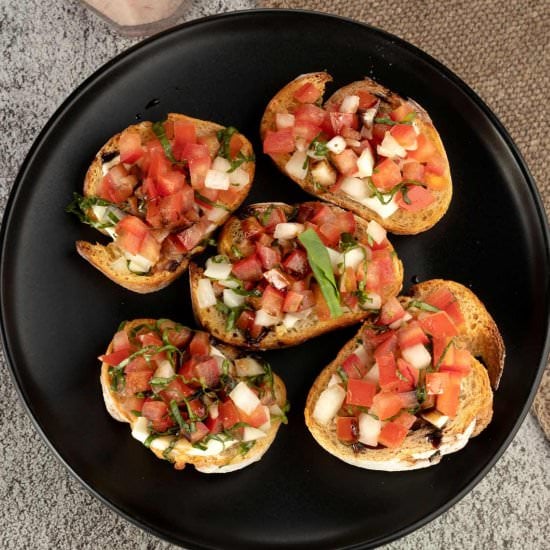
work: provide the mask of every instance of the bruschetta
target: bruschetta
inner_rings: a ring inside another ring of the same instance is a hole
[[[100,380],[106,408],[114,419],[130,424],[132,436],[146,446],[159,458],[172,462],[177,470],[191,464],[202,473],[226,473],[240,469],[259,460],[271,445],[282,422],[286,422],[287,401],[285,385],[264,360],[254,357],[244,356],[236,349],[213,342],[207,333],[190,329],[169,320],[138,319],[123,324],[115,334],[105,354],[98,358],[102,361]]]
[[[431,228],[447,211],[452,195],[452,183],[449,165],[443,143],[427,112],[413,100],[406,100],[368,77],[338,89],[321,107],[326,84],[333,80],[327,72],[301,75],[281,89],[268,104],[261,122],[263,149],[283,172],[310,194],[350,210],[366,220],[375,220],[388,231],[399,234],[415,234]]]
[[[177,114],[169,114],[164,122],[143,122],[129,127],[109,140],[96,155],[86,174],[82,196],[76,194],[68,210],[77,214],[81,220],[113,238],[113,242],[106,245],[77,241],[76,246],[78,253],[117,284],[139,293],[154,292],[170,284],[187,268],[190,257],[203,250],[210,234],[242,203],[251,187],[255,169],[253,149],[249,141],[235,129]]]
[[[336,206],[318,202],[307,202],[296,206],[279,203],[265,203],[249,206],[238,216],[231,217],[223,227],[218,242],[218,255],[209,258],[203,268],[191,262],[190,269],[191,298],[197,321],[214,336],[227,343],[253,349],[268,349],[295,345],[326,332],[358,322],[375,313],[387,299],[398,294],[402,286],[403,272],[402,265],[383,228],[375,221],[368,222]]]
[[[305,411],[306,424],[316,441],[327,451],[347,463],[366,469],[393,471],[423,468],[438,463],[443,455],[457,451],[487,427],[492,417],[493,391],[498,385],[504,362],[504,345],[496,324],[479,299],[466,287],[452,281],[432,280],[414,286],[410,297],[389,300],[384,305],[377,320],[367,321],[318,377],[308,395]]]

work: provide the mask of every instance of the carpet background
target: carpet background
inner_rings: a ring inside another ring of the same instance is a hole
[[[550,80],[550,5],[544,0],[502,2],[497,0],[440,2],[436,0],[339,1],[194,1],[186,19],[230,10],[257,7],[282,7],[315,9],[352,17],[400,36],[439,60],[471,86],[498,116],[518,146],[538,184],[547,214],[550,210],[549,151],[547,135]],[[0,213],[3,213],[15,175],[38,132],[69,93],[105,62],[138,40],[121,38],[76,1],[0,0],[0,167]],[[35,431],[18,398],[2,354],[0,369],[0,548],[70,549],[74,548],[161,549],[175,548],[127,522],[88,493],[59,463]],[[385,547],[391,550],[425,548],[547,548],[550,532],[548,513],[550,506],[550,486],[548,478],[550,447],[534,417],[530,413],[508,450],[482,482],[451,510],[412,534]],[[535,407],[548,416],[548,402],[541,399]]]

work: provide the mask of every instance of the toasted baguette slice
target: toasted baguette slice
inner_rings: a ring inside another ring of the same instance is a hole
[[[393,448],[383,446],[371,447],[360,444],[344,444],[337,438],[335,419],[323,425],[314,417],[314,410],[320,396],[340,369],[343,363],[358,347],[358,339],[363,339],[365,326],[361,328],[357,335],[344,346],[337,356],[321,373],[315,381],[306,400],[305,415],[306,424],[315,439],[325,450],[347,463],[366,469],[393,471],[411,470],[430,466],[438,463],[443,455],[457,451],[464,447],[470,438],[479,434],[491,422],[493,397],[488,369],[501,372],[504,361],[504,346],[496,325],[479,299],[467,288],[455,282],[440,280],[431,280],[413,286],[411,297],[402,297],[401,302],[406,308],[413,300],[422,301],[434,291],[443,287],[448,288],[458,300],[465,322],[460,328],[455,344],[472,352],[470,373],[461,379],[459,403],[456,415],[448,420],[441,429],[425,421],[417,420],[400,446]],[[372,365],[374,360],[371,349],[368,353]],[[436,410],[436,420],[439,415]]]
[[[413,100],[406,100],[373,80],[366,78],[361,81],[354,82],[339,89],[326,101],[324,108],[328,110],[336,110],[346,96],[358,95],[366,92],[380,100],[376,118],[388,118],[391,111],[404,104],[408,104],[415,114],[414,125],[418,132],[426,137],[438,153],[439,161],[438,174],[431,173],[425,180],[434,200],[431,204],[416,211],[400,208],[387,217],[382,217],[379,213],[343,191],[339,185],[341,178],[333,186],[332,182],[326,185],[315,178],[310,169],[304,178],[289,173],[286,167],[292,153],[282,153],[270,154],[277,167],[307,192],[319,198],[350,210],[366,220],[375,220],[390,232],[398,234],[417,234],[430,228],[440,220],[448,209],[452,195],[452,183],[448,161],[443,143],[427,112]],[[332,77],[326,72],[301,75],[281,89],[268,104],[262,119],[260,129],[262,140],[266,137],[268,131],[277,130],[276,117],[278,113],[292,113],[301,105],[294,96],[297,91],[308,83],[315,87],[323,98],[326,84],[332,81]],[[327,156],[334,169],[333,173],[339,174],[331,152]],[[375,141],[371,146],[377,160],[376,147]]]
[[[273,442],[282,421],[286,421],[284,414],[287,406],[286,389],[282,379],[271,372],[268,366],[264,366],[267,380],[272,381],[272,408],[275,404],[281,412],[276,415],[271,413],[270,426],[259,428],[265,434],[250,444],[248,449],[242,447],[242,443],[237,437],[222,444],[218,439],[219,435],[211,438],[206,451],[195,446],[180,432],[175,435],[167,435],[151,438],[147,445],[158,458],[171,461],[176,469],[183,469],[186,464],[191,464],[199,471],[205,473],[226,473],[238,470],[260,460]],[[144,443],[152,426],[144,416],[137,416],[132,412],[141,400],[127,394],[128,381],[125,374],[125,386],[118,391],[114,390],[113,367],[103,361],[101,365],[100,381],[105,405],[110,415],[118,421],[129,423],[134,437]],[[235,362],[244,357],[237,349],[227,345],[210,342],[210,355],[223,358],[226,371],[236,382],[250,380],[255,377],[237,376]],[[135,331],[139,334],[147,333],[150,327],[158,326],[159,321],[152,319],[137,319],[126,323],[123,329],[128,335]],[[221,382],[209,388],[211,395],[222,391]],[[149,389],[142,392],[148,395],[156,394],[157,399],[162,399],[161,391],[152,392],[150,384]],[[174,327],[188,332],[191,339],[196,332],[172,323]],[[106,358],[114,349],[112,340],[105,355],[100,358]],[[180,403],[180,414],[184,416],[186,407]],[[187,343],[179,346],[182,351],[189,348]],[[197,384],[198,391],[202,388],[201,384]],[[184,379],[179,376],[175,376],[179,381]],[[188,385],[195,386],[186,379]],[[174,437],[177,441],[173,444]]]
[[[151,293],[166,287],[183,273],[188,265],[190,257],[204,250],[207,238],[216,228],[225,222],[230,215],[245,199],[251,187],[255,170],[255,162],[248,160],[238,167],[247,174],[248,183],[231,187],[232,193],[225,193],[223,201],[216,201],[220,206],[214,215],[209,213],[215,209],[209,200],[196,202],[194,207],[200,217],[200,221],[167,224],[163,227],[151,228],[154,236],[162,245],[159,256],[148,273],[136,273],[124,266],[124,253],[116,243],[106,245],[81,241],[77,241],[76,248],[79,254],[110,279],[121,286],[138,293]],[[105,170],[118,158],[120,138],[122,134],[135,134],[139,136],[142,145],[157,139],[151,122],[145,121],[130,127],[109,139],[97,153],[85,176],[83,194],[86,199],[101,196],[101,188]],[[197,139],[215,138],[217,132],[226,128],[218,124],[193,118],[180,114],[171,113],[167,117],[167,123],[182,122],[192,123],[195,127]],[[168,236],[177,234],[193,226],[201,227],[202,235],[200,242],[189,249],[175,249],[165,243]],[[253,159],[253,148],[248,139],[241,134],[237,134],[242,144],[240,152],[247,159]],[[91,222],[100,222],[92,209],[88,207],[84,213]],[[210,155],[213,159],[219,151],[214,142],[208,144]],[[96,227],[104,234],[109,234],[106,230],[96,223]],[[144,213],[130,212],[143,220]],[[140,180],[134,191],[142,186]]]
[[[250,349],[272,349],[293,346],[330,331],[355,324],[375,313],[375,309],[344,308],[344,313],[340,317],[319,316],[316,307],[309,316],[299,321],[290,329],[281,323],[271,327],[258,338],[250,337],[250,334],[235,327],[227,331],[227,315],[223,313],[214,305],[204,308],[199,305],[199,282],[204,276],[204,269],[192,262],[189,268],[192,304],[196,320],[204,328],[217,338],[229,344]],[[307,202],[295,207],[284,203],[260,203],[248,206],[239,216],[231,217],[222,228],[218,242],[218,253],[227,256],[232,263],[240,258],[234,254],[241,248],[246,248],[248,239],[242,228],[241,219],[252,215],[259,218],[269,209],[274,207],[281,208],[288,215],[300,209],[316,208],[322,206],[337,214],[345,213],[344,209],[315,202]],[[392,296],[396,296],[402,287],[403,275],[403,266],[390,242],[386,241],[391,260],[394,277],[392,283],[386,286],[380,298],[382,302]],[[370,247],[370,237],[367,229],[368,223],[355,215],[355,239],[365,247]]]

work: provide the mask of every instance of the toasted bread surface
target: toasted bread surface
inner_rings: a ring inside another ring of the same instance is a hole
[[[281,324],[271,327],[260,340],[251,340],[237,328],[227,331],[226,326],[227,316],[214,306],[203,308],[199,307],[198,296],[198,284],[204,273],[204,269],[192,262],[189,267],[192,306],[197,322],[215,337],[230,344],[251,349],[273,349],[297,345],[327,332],[355,324],[373,314],[373,310],[347,310],[338,318],[320,319],[314,312],[291,328],[287,328]],[[239,218],[235,216],[230,218],[222,228],[218,242],[218,252],[233,261],[237,259],[234,249],[247,238],[243,233]],[[382,297],[382,301],[391,296],[396,296],[401,290],[403,278],[403,266],[389,243],[392,256],[395,280]],[[253,212],[260,213],[275,205],[290,214],[296,207],[282,203],[258,203],[247,207],[241,216],[246,216]],[[357,241],[366,245],[369,241],[367,230],[367,221],[355,216]],[[339,207],[331,206],[334,212],[344,212]],[[305,203],[301,206],[315,205],[319,203],[314,202]]]
[[[310,170],[304,179],[289,174],[285,167],[291,156],[289,153],[270,155],[277,166],[303,189],[314,196],[350,210],[366,220],[375,220],[392,233],[401,234],[416,234],[427,230],[437,223],[447,211],[452,197],[453,188],[448,160],[444,145],[427,112],[414,101],[404,99],[368,77],[363,80],[351,83],[337,90],[326,102],[324,107],[329,109],[340,104],[345,97],[363,92],[368,92],[379,99],[381,106],[387,113],[405,103],[410,103],[416,114],[415,123],[418,130],[428,138],[443,160],[444,169],[436,187],[430,189],[435,200],[429,206],[413,212],[401,208],[386,218],[381,217],[378,213],[340,190],[325,189],[316,184]],[[263,140],[269,130],[276,130],[276,113],[292,113],[298,105],[294,95],[304,84],[311,83],[324,94],[326,84],[333,78],[325,72],[302,75],[282,88],[269,103],[261,121],[260,132]]]
[[[282,419],[272,417],[270,427],[263,438],[257,439],[251,448],[244,450],[236,443],[227,442],[227,448],[222,447],[219,452],[212,454],[203,453],[195,447],[184,437],[177,437],[177,443],[173,443],[174,436],[160,436],[152,440],[148,446],[158,458],[171,461],[176,469],[183,469],[186,464],[191,464],[199,471],[205,473],[227,473],[241,469],[261,459],[274,440]],[[100,380],[104,402],[107,410],[112,417],[121,422],[129,423],[133,431],[140,417],[135,415],[129,408],[132,401],[126,402],[125,396],[113,389],[109,363],[101,362]],[[287,402],[285,385],[281,378],[273,373],[273,392],[277,404],[283,411]],[[212,342],[216,350],[224,355],[229,362],[243,356],[240,351],[225,344]],[[124,330],[128,332],[144,325],[154,325],[157,321],[153,319],[136,319],[125,323]],[[113,341],[107,348],[106,355],[113,351]],[[165,454],[169,446],[173,447]]]
[[[190,250],[175,255],[162,247],[160,257],[149,273],[134,273],[128,270],[112,268],[111,262],[122,255],[120,248],[113,243],[106,245],[98,243],[94,244],[81,241],[77,241],[77,252],[110,279],[121,286],[138,293],[150,293],[164,288],[180,276],[186,269],[190,258],[205,249],[204,238],[199,243]],[[84,182],[83,195],[88,198],[98,196],[104,175],[103,170],[105,159],[115,157],[119,152],[119,143],[122,134],[137,134],[142,144],[157,139],[151,122],[146,121],[131,126],[111,137],[99,150],[87,171]],[[205,238],[226,221],[233,211],[239,207],[246,197],[251,187],[255,171],[255,162],[247,161],[241,165],[248,175],[248,184],[242,186],[223,203],[224,213],[207,227],[204,234]],[[192,123],[195,127],[197,139],[205,138],[225,128],[217,123],[196,119],[182,114],[170,113],[165,121],[172,123],[177,121]],[[253,149],[249,140],[241,134],[237,134],[242,143],[241,152],[246,158],[253,158]],[[155,235],[162,243],[169,233],[176,234],[182,228],[166,231],[157,231]],[[91,207],[85,213],[90,220],[98,221]],[[107,235],[105,229],[98,227],[99,231]]]
[[[315,406],[322,392],[328,387],[331,380],[338,372],[344,362],[357,348],[357,341],[363,337],[363,326],[354,338],[344,346],[333,361],[319,374],[308,395],[304,413],[307,426],[316,441],[327,451],[343,461],[355,466],[367,469],[395,471],[423,468],[438,463],[443,455],[457,451],[465,446],[469,439],[477,435],[488,426],[492,417],[493,393],[487,367],[472,356],[471,372],[461,380],[459,405],[455,416],[449,419],[441,430],[425,422],[408,433],[402,445],[396,448],[357,446],[342,443],[337,437],[335,420],[323,425],[313,417]],[[493,320],[489,331],[483,326],[472,324],[471,319],[476,317],[487,322],[488,313],[482,303],[470,290],[456,282],[441,280],[432,280],[414,285],[411,296],[400,299],[405,306],[412,300],[422,300],[438,288],[446,287],[454,294],[459,302],[466,321],[458,336],[459,344],[465,346],[474,354],[476,349],[482,357],[498,358],[500,365],[504,360],[504,349],[501,337]],[[478,333],[477,339],[473,339],[474,333]],[[480,327],[483,334],[478,334]]]

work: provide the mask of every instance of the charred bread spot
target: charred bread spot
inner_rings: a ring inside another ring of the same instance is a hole
[[[101,159],[103,164],[110,162],[112,160],[120,154],[118,150],[112,150],[114,151],[105,152],[101,154]]]

